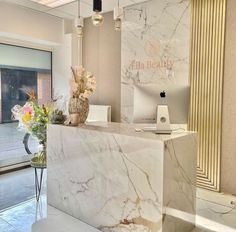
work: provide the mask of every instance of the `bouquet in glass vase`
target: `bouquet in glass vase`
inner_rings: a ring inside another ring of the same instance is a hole
[[[47,134],[46,132],[47,128],[47,124],[49,120],[49,109],[50,107],[46,105],[39,105],[35,95],[35,91],[30,91],[26,92],[29,97],[29,99],[24,106],[16,105],[12,108],[12,110],[13,118],[19,121],[19,123],[18,128],[24,130],[25,132],[30,134],[38,139],[40,145],[40,149],[38,153],[32,158],[31,162],[36,163],[40,166],[45,166],[46,164],[46,150]]]
[[[70,82],[71,88],[71,96],[69,102],[69,114],[71,115],[73,114],[78,116],[78,121],[77,119],[78,124],[84,123],[86,120],[88,116],[89,110],[89,98],[94,92],[96,88],[96,80],[93,74],[89,72],[88,72],[81,66],[71,67],[72,71],[73,77]]]

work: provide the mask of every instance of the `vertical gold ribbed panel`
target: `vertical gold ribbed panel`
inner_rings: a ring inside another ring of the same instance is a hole
[[[199,135],[199,144],[197,166],[197,184],[201,187],[212,190],[219,191],[220,185],[220,167],[221,145],[222,106],[223,73],[224,65],[224,47],[226,7],[226,0],[191,0],[192,15],[191,20],[191,43],[190,66],[190,74],[191,96],[190,107],[189,126],[189,130],[198,131]]]

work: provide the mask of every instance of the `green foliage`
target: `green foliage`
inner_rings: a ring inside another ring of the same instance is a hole
[[[44,145],[44,146],[46,145],[47,137],[47,124],[49,121],[49,107],[48,107],[44,105],[40,106],[36,100],[32,100],[30,103],[32,104],[34,111],[34,113],[29,125],[29,130],[32,135],[38,138],[40,144]]]

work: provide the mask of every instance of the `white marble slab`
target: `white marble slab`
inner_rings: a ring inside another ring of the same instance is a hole
[[[191,215],[191,222],[195,222],[195,198],[196,134],[188,132],[171,136],[159,136],[152,133],[140,133],[134,132],[134,126],[114,123],[110,123],[105,126],[91,125],[80,128],[52,125],[48,126],[48,203],[66,213],[87,223],[104,232],[156,231],[171,232],[178,228],[183,232],[193,230],[193,225],[183,222],[181,213]],[[180,215],[176,218],[167,214],[166,207],[178,210]]]
[[[153,83],[161,85],[177,84],[188,85],[189,75],[189,63],[190,19],[190,0],[179,1],[175,0],[151,0],[146,2],[126,7],[124,11],[124,21],[122,29],[121,44],[122,47],[121,52],[121,106],[122,120],[126,122],[132,122],[133,110],[133,84],[148,84]]]

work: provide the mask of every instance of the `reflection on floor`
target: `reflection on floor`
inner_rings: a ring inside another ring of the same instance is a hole
[[[34,173],[32,168],[28,168],[17,172],[6,174],[0,176],[0,232],[31,232],[31,228],[32,224],[39,220],[45,219],[36,223],[32,232],[56,232],[60,231],[64,232],[93,232],[98,231],[83,223],[51,207],[47,207],[46,200],[46,175],[44,176],[43,193],[40,203],[37,205],[34,197],[35,193],[34,184]],[[197,216],[196,220],[199,227],[194,229],[192,232],[208,232],[212,231],[223,232],[236,232],[236,214],[235,197],[217,193],[210,192],[205,190],[198,189],[197,194]],[[68,226],[62,230],[62,226],[57,227],[61,224]],[[202,226],[211,230],[201,229]],[[47,216],[47,210],[48,212],[48,219]],[[69,223],[65,223],[66,220]],[[72,225],[74,225],[74,230]]]
[[[46,218],[47,214],[46,198],[44,194],[40,200],[39,204],[36,204],[35,198],[25,202],[1,212],[0,215],[0,224],[1,232],[31,232],[31,227],[34,222],[43,218]]]
[[[71,216],[60,211],[55,208],[48,206],[48,214],[47,218],[39,221],[33,224],[32,228],[32,232],[82,232],[99,232],[97,229],[90,226]]]
[[[28,168],[26,169],[22,169],[22,170],[0,175],[0,211],[7,208],[33,198],[35,194],[34,173],[34,169],[32,168]],[[46,172],[45,172],[43,185],[42,192],[43,193],[47,192],[46,191]]]

